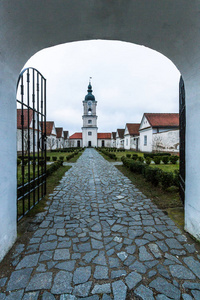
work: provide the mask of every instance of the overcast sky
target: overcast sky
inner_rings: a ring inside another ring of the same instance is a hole
[[[70,134],[81,131],[83,107],[82,102],[87,92],[89,77],[92,77],[92,83],[93,93],[97,102],[98,128],[98,132],[107,132],[116,131],[117,128],[125,128],[125,123],[140,123],[142,116],[144,112],[178,112],[178,89],[180,73],[169,59],[157,52],[145,47],[123,42],[115,41],[107,41],[95,40],[70,43],[45,49],[37,53],[26,63],[25,67],[33,67],[39,70],[47,80],[47,121],[55,121],[56,127],[62,127],[66,130],[70,130]]]

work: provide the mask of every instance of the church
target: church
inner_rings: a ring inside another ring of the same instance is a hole
[[[97,116],[96,112],[97,106],[97,100],[96,102],[95,97],[92,93],[92,88],[91,81],[89,81],[88,90],[87,89],[88,94],[85,97],[83,101],[83,115],[82,117],[83,121],[82,132],[77,132],[70,136],[69,139],[69,147],[112,147],[111,134],[112,133],[98,133],[97,120]]]

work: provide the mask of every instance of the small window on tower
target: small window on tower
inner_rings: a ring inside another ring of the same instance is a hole
[[[91,136],[92,134],[92,132],[88,132],[88,135]]]
[[[92,111],[90,107],[88,110],[88,115],[91,115],[92,113]]]
[[[88,120],[88,124],[91,124],[92,122],[92,120]]]

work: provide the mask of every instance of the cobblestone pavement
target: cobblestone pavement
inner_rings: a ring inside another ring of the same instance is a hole
[[[29,242],[26,249],[22,243],[16,247],[14,257],[15,269],[9,278],[0,278],[0,286],[3,291],[0,295],[0,299],[32,299],[59,300],[89,299],[93,300],[100,299],[106,300],[110,299],[121,300],[126,299],[129,290],[134,290],[134,299],[157,299],[161,300],[172,299],[200,299],[200,256],[196,250],[194,244],[189,244],[186,237],[164,213],[160,210],[148,199],[123,175],[110,163],[106,161],[93,149],[87,149],[63,178],[48,202],[45,212],[37,215],[35,222],[41,221]]]

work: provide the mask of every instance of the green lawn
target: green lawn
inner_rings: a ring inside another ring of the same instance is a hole
[[[117,157],[117,161],[121,161],[121,157],[124,156],[126,156],[126,154],[131,154],[131,158],[133,154],[137,154],[139,156],[143,156],[143,153],[141,152],[139,152],[127,150],[123,152],[112,152],[115,153]]]
[[[178,172],[179,168],[179,164],[173,165],[175,164],[166,164],[168,165],[160,164],[158,165],[154,164],[149,165],[152,167],[159,168],[162,170],[166,172],[173,172],[177,170]]]

